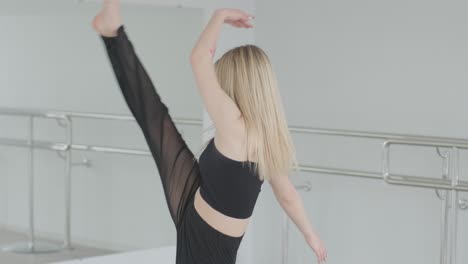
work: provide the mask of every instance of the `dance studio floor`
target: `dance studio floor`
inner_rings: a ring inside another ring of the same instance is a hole
[[[84,258],[94,256],[98,256],[110,254],[115,253],[111,251],[93,248],[77,245],[73,245],[75,249],[69,250],[63,250],[57,253],[43,254],[37,254],[33,255],[29,254],[20,254],[5,252],[0,250],[0,264],[43,264],[74,259]],[[0,229],[0,248],[2,248],[6,245],[14,244],[18,242],[27,241],[27,236],[14,232],[2,229]]]

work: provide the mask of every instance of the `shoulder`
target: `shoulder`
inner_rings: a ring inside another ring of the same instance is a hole
[[[230,129],[221,130],[217,130],[215,135],[216,139],[216,147],[222,152],[236,160],[246,160],[247,156],[247,148],[246,144],[247,132],[245,124],[243,118],[239,117],[235,124],[231,124]],[[250,154],[249,157],[253,157]]]
[[[218,142],[225,143],[231,145],[241,145],[245,141],[246,135],[246,128],[245,123],[242,117],[240,116],[235,119],[234,119],[228,124],[223,127],[216,127],[216,137]]]

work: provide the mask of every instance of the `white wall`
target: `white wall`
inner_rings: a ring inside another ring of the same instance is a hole
[[[344,1],[278,1],[256,0],[256,43],[267,51],[277,72],[282,96],[290,125],[405,133],[468,138],[468,124],[464,115],[468,110],[467,97],[468,37],[465,33],[468,20],[463,11],[468,7],[466,2],[412,1],[366,1],[362,0]],[[440,203],[433,190],[385,185],[383,182],[338,176],[301,174],[312,181],[312,192],[302,195],[310,217],[328,247],[329,255],[328,263],[439,263]],[[348,140],[337,138],[294,135],[300,163],[337,166],[376,171],[380,171],[380,146],[378,141]],[[258,245],[256,263],[280,263],[279,232],[273,234],[270,230],[279,230],[279,211],[270,193],[263,192],[262,204],[257,210],[257,220],[265,225],[255,229]],[[392,153],[392,172],[441,177],[441,162],[433,149],[402,148]],[[315,256],[307,247],[297,229],[293,226],[290,263],[314,263]],[[459,221],[459,263],[466,263],[468,256],[463,250],[467,244],[467,211],[461,211]],[[466,152],[462,159],[464,166],[462,178],[466,181]]]
[[[255,30],[223,29],[215,58],[226,50],[242,43],[255,42],[268,52],[276,69],[289,124],[363,130],[423,134],[466,138],[467,126],[461,113],[466,112],[463,71],[466,67],[466,37],[463,33],[466,18],[462,16],[465,4],[444,5],[440,3],[416,1],[371,2],[362,0],[330,2],[288,1],[239,1],[151,1],[152,4],[201,8],[197,9],[152,8],[142,4],[147,0],[127,0],[141,5],[125,8],[128,31],[161,93],[175,117],[204,117],[206,128],[211,123],[196,91],[186,59],[189,51],[214,9],[223,6],[237,7],[256,13]],[[99,6],[90,2],[78,6],[76,1],[55,1],[53,5],[27,1],[3,1],[0,6],[2,38],[0,56],[0,94],[0,106],[49,108],[129,114],[115,83],[101,43],[88,25]],[[385,185],[381,182],[326,175],[293,175],[294,180],[312,179],[313,191],[303,196],[309,215],[329,249],[329,263],[388,263],[404,260],[413,263],[438,263],[440,204],[433,191]],[[73,240],[123,250],[174,244],[175,237],[165,206],[157,173],[150,158],[90,153],[75,153],[75,161],[85,154],[94,161],[92,169],[75,168],[73,179]],[[294,135],[300,161],[307,164],[323,164],[379,171],[380,142],[354,141],[324,137],[311,137]],[[264,185],[253,217],[239,252],[238,263],[280,263],[280,210],[268,185]],[[0,147],[0,222],[19,229],[26,228],[26,150]],[[62,163],[55,153],[36,151],[36,160],[38,229],[42,233],[58,237],[62,231]],[[146,147],[135,124],[79,122],[74,136],[78,142]],[[392,166],[397,172],[440,177],[440,161],[433,151],[402,148]],[[314,257],[296,229],[292,226],[290,263],[312,262]],[[25,122],[1,118],[0,136],[26,137]],[[62,137],[63,133],[53,122],[37,121],[39,138],[54,139]],[[466,210],[460,213],[459,263],[468,258],[461,249],[467,244]],[[195,151],[200,144],[200,128],[180,127]],[[157,32],[159,36],[149,35],[143,19],[153,21],[150,32]],[[168,23],[177,29],[171,34],[164,28]],[[177,78],[171,73],[178,70],[187,78]],[[462,178],[467,179],[465,165]],[[186,51],[170,53],[166,50]]]
[[[98,7],[95,1],[48,1],[47,4],[27,1],[2,1],[3,26],[10,36],[2,55],[12,58],[3,65],[2,86],[10,88],[1,91],[0,106],[31,107],[129,114],[115,83],[101,43],[89,26],[90,22]],[[154,165],[149,158],[90,153],[74,154],[77,161],[85,155],[95,164],[91,169],[78,167],[73,169],[73,241],[96,245],[118,250],[165,245],[175,243],[175,234],[172,230]],[[202,105],[199,96],[194,95],[196,91],[186,59],[190,49],[214,10],[221,7],[235,7],[254,12],[254,1],[159,1],[127,0],[124,10],[127,29],[153,78],[158,81],[157,87],[171,109],[173,116],[201,118]],[[36,160],[38,232],[58,238],[62,231],[63,203],[57,202],[62,196],[62,164],[55,154],[37,151]],[[3,191],[0,200],[0,223],[6,223],[9,228],[26,229],[26,173],[23,163],[27,154],[26,150],[2,147],[0,162],[5,173],[0,178]],[[117,123],[81,122],[76,125],[75,139],[79,142],[93,143],[101,145],[121,143],[126,146],[137,146],[146,147],[135,125],[121,125]],[[254,41],[254,29],[242,30],[225,26],[220,36],[215,58],[234,46]],[[2,126],[2,136],[16,136],[24,138],[26,134],[24,122],[10,120]],[[238,263],[251,263],[253,239],[252,232],[248,232],[239,250]],[[40,132],[37,137],[54,140],[64,134],[58,129],[52,130],[54,123],[43,121],[38,124]],[[198,150],[201,129],[181,127],[193,150]],[[185,8],[150,8],[148,4],[159,6],[180,6]],[[206,129],[211,123],[205,111],[203,115]],[[34,78],[22,78],[23,72],[34,73]],[[108,132],[117,130],[122,132],[109,138]],[[150,36],[145,21],[152,21]],[[170,33],[165,25],[173,25],[174,30]],[[39,39],[39,44],[34,45],[30,38]],[[54,182],[53,191],[47,185]],[[36,87],[32,96],[30,87]],[[49,174],[51,169],[56,170],[54,175]],[[103,98],[108,98],[106,104],[102,103]],[[133,178],[140,176],[140,183]],[[185,77],[174,76],[178,72]],[[24,70],[24,64],[29,64],[28,68]],[[180,98],[191,98],[190,102]],[[210,135],[204,135],[204,141]]]
[[[130,114],[118,87],[102,43],[91,27],[91,20],[99,9],[99,4],[56,1],[43,2],[26,6],[13,3],[3,3],[0,30],[3,36],[0,45],[0,105],[10,107],[40,108],[79,111]],[[175,230],[170,219],[159,178],[154,162],[148,157],[136,157],[120,155],[74,152],[74,160],[79,161],[84,155],[93,161],[93,168],[77,167],[73,169],[72,242],[84,242],[113,249],[127,249],[162,246],[175,243]],[[170,108],[172,117],[200,118],[202,114],[201,99],[197,92],[188,61],[190,51],[202,27],[203,14],[201,9],[193,8],[153,7],[145,5],[124,6],[124,20],[127,31],[163,99]],[[36,225],[38,233],[59,238],[63,232],[63,184],[64,168],[63,161],[53,152],[39,150],[35,151],[36,205]],[[0,194],[0,221],[12,229],[26,230],[27,222],[26,150],[0,146]],[[74,124],[74,138],[76,143],[133,147],[147,149],[143,136],[135,123],[127,123],[77,120]],[[64,140],[64,131],[53,122],[37,119],[35,139]],[[15,121],[2,117],[0,136],[26,138],[26,120]],[[187,143],[195,150],[200,146],[201,127],[180,126]]]

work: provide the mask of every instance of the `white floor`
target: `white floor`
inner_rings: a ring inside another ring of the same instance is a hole
[[[175,257],[176,249],[174,245],[169,247],[143,250],[121,253],[103,256],[87,258],[85,259],[62,262],[54,264],[127,264],[131,263],[144,264],[175,264]]]
[[[31,254],[22,254],[6,252],[0,250],[0,264],[43,264],[56,262],[60,261],[85,258],[95,256],[100,256],[115,253],[111,251],[78,245],[73,245],[73,249],[69,250],[65,250],[55,253]],[[17,233],[8,230],[0,229],[0,248],[11,244],[15,244],[19,242],[27,241],[27,235]],[[47,242],[53,242],[52,240]]]

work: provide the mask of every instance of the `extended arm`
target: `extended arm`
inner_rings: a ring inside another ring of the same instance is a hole
[[[305,237],[309,237],[317,233],[316,232],[311,225],[304,208],[302,200],[297,191],[295,187],[286,175],[281,177],[275,177],[270,180],[270,183],[274,192],[276,198],[278,202],[285,212],[298,228]]]
[[[270,183],[274,192],[276,199],[285,212],[298,228],[311,248],[315,251],[319,263],[326,259],[327,254],[324,246],[317,233],[310,223],[305,210],[302,200],[295,187],[291,182],[288,176],[279,176],[270,178]]]

